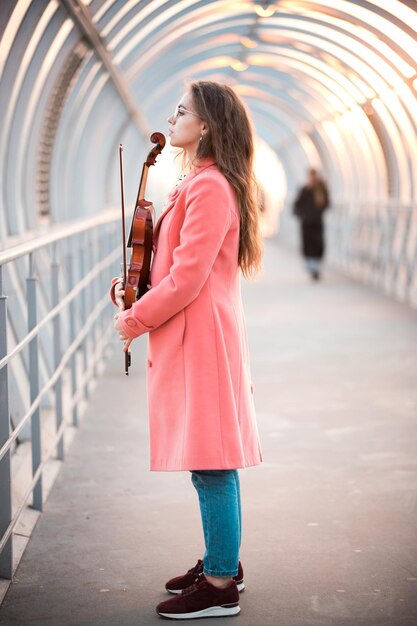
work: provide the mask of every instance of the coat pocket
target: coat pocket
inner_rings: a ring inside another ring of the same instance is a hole
[[[185,319],[185,311],[181,310],[160,326],[153,331],[152,332],[152,338],[154,345],[156,344],[160,347],[164,346],[164,350],[168,352],[171,347],[183,346],[185,335],[186,326]]]

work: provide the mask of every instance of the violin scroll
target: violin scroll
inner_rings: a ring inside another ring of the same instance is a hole
[[[156,144],[154,148],[150,151],[147,157],[145,164],[148,167],[155,165],[156,158],[162,151],[165,145],[166,141],[165,137],[162,133],[158,132],[154,132],[150,138],[151,143]]]

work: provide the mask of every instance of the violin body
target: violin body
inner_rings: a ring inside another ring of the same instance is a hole
[[[130,262],[126,278],[124,301],[126,310],[130,308],[134,302],[144,295],[148,289],[152,253],[153,233],[153,217],[149,209],[145,206],[140,206],[146,202],[142,200],[135,209],[129,238],[127,246],[131,248]]]

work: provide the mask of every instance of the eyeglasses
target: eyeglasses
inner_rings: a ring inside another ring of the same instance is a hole
[[[200,116],[196,113],[188,109],[187,109],[181,105],[178,105],[176,108],[174,113],[172,117],[176,120],[185,113],[188,113],[195,116],[200,118]]]

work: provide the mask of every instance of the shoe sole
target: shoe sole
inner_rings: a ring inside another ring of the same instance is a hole
[[[242,593],[245,589],[245,585],[243,581],[244,580],[240,581],[242,582],[236,583],[238,591]],[[165,590],[174,595],[176,595],[181,594],[182,590],[183,589],[167,589]]]
[[[160,612],[157,610],[158,615],[164,618],[169,619],[178,619],[176,620],[193,619],[216,617],[223,617],[232,616],[236,615],[240,613],[240,608],[238,605],[229,607],[227,606],[216,606],[205,609],[200,611],[196,611],[191,613],[177,614],[172,614]]]

